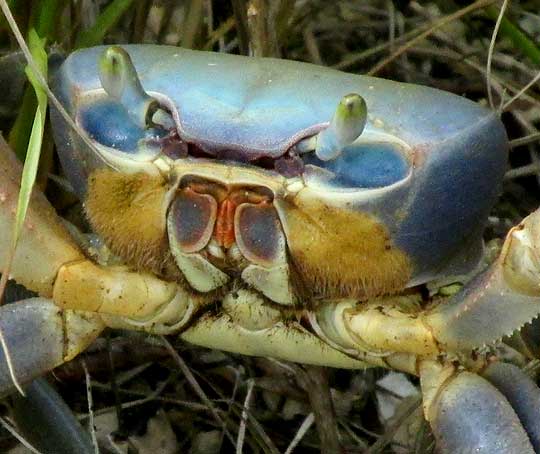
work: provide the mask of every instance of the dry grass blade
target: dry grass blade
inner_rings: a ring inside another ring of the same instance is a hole
[[[236,445],[234,439],[226,427],[226,424],[219,415],[214,406],[204,391],[200,386],[191,371],[187,365],[167,339],[161,335],[160,338],[165,347],[177,364],[192,388],[207,407],[217,422],[223,429],[225,433],[233,445]]]
[[[242,454],[243,450],[243,445],[245,437],[246,426],[247,422],[250,403],[254,387],[254,381],[249,379],[248,383],[248,387],[242,411],[241,417],[241,421],[239,429],[238,434],[236,449],[236,454]]]
[[[99,454],[100,452],[95,428],[94,417],[94,408],[92,392],[91,378],[85,361],[83,358],[82,362],[82,366],[84,370],[85,376],[86,388],[88,408],[89,422],[89,428],[94,449],[95,454]]]
[[[14,369],[12,357],[6,341],[2,330],[0,330],[0,343],[2,347],[8,368],[11,379],[15,387],[20,394],[24,397],[27,397],[21,385],[18,380]],[[5,272],[4,270],[4,274],[8,274]]]
[[[495,109],[493,99],[492,89],[491,85],[491,81],[492,59],[494,51],[495,43],[502,19],[504,16],[509,0],[504,0],[497,19],[490,42],[487,61],[486,76],[487,91],[490,108]]]
[[[303,421],[295,436],[287,448],[284,454],[292,454],[293,451],[300,442],[310,428],[313,424],[315,420],[314,413],[310,413]]]
[[[253,431],[260,439],[262,443],[261,448],[264,453],[273,454],[279,454],[279,451],[272,440],[267,434],[264,428],[250,412],[248,412],[247,415]]]
[[[386,429],[384,434],[366,451],[366,454],[374,454],[383,452],[383,450],[388,444],[392,442],[392,438],[399,428],[414,412],[421,404],[421,397],[419,397],[410,401],[403,410],[400,417],[396,419],[396,420],[391,426]]]
[[[215,30],[211,33],[204,47],[204,50],[212,50],[213,46],[218,42],[224,39],[225,35],[233,29],[235,25],[235,18],[230,16],[226,21],[222,22],[220,26]]]
[[[504,176],[505,180],[511,180],[528,176],[536,175],[540,173],[540,165],[534,161],[533,163],[529,164],[519,167],[511,169],[506,172]]]
[[[26,448],[31,452],[35,454],[43,454],[34,447],[17,432],[17,431],[4,417],[0,416],[0,422],[5,429],[14,437]]]
[[[388,57],[384,59],[367,72],[367,75],[373,76],[380,72],[384,68],[393,61],[418,43],[432,34],[436,30],[470,13],[494,3],[497,0],[479,0],[457,11],[438,20],[428,29],[409,41],[407,43],[400,47]]]
[[[534,78],[528,83],[517,93],[500,108],[500,111],[505,111],[528,90],[537,83],[540,79],[540,72],[538,72]]]
[[[540,140],[540,132],[538,132],[516,139],[510,141],[510,148],[513,149],[522,146],[530,144]]]

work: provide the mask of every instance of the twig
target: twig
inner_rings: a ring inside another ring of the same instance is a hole
[[[302,32],[305,45],[307,50],[310,57],[311,62],[320,65],[324,65],[319,49],[316,39],[313,32],[312,26],[308,25]]]
[[[235,19],[236,23],[236,27],[238,39],[238,44],[242,55],[249,55],[249,33],[247,27],[247,13],[246,9],[245,0],[231,0],[232,5]]]
[[[202,24],[203,18],[204,5],[202,0],[190,0],[188,8],[188,12],[184,21],[181,39],[181,43],[182,47],[190,48],[194,48],[195,43],[199,33]]]
[[[343,451],[340,444],[333,402],[328,382],[327,369],[323,367],[315,366],[304,366],[304,369],[298,367],[296,376],[300,385],[307,393],[313,412],[315,421],[321,444],[321,452],[332,454],[338,454]]]

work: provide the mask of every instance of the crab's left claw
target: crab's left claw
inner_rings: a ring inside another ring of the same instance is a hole
[[[439,343],[449,351],[465,351],[495,342],[521,328],[540,314],[540,209],[537,209],[509,232],[500,255],[496,262],[486,271],[469,283],[449,301],[436,307],[424,320]]]
[[[540,453],[540,390],[532,380],[517,367],[510,364],[498,363],[491,364],[481,375],[466,371],[456,372],[453,366],[444,366],[432,361],[425,361],[420,368],[422,387],[424,394],[424,412],[433,429],[438,448],[444,453],[466,452],[485,453]]]
[[[12,392],[15,383],[21,385],[55,367],[83,350],[104,329],[104,324],[96,314],[60,309],[50,299],[58,271],[64,264],[82,261],[84,257],[60,223],[56,214],[43,195],[36,192],[32,196],[13,264],[10,271],[10,277],[19,283],[47,298],[35,298],[0,307],[0,396]],[[17,203],[21,165],[4,141],[0,137],[0,232],[4,232],[0,237],[0,265],[5,265],[10,248],[10,235],[4,233],[12,231]]]
[[[17,302],[0,308],[0,396],[10,392],[15,384],[20,385],[72,358],[82,351],[108,326],[145,330],[161,334],[176,332],[188,323],[199,304],[174,282],[162,280],[152,274],[133,271],[124,266],[108,267],[97,265],[85,257],[43,194],[36,191],[32,195],[9,277],[42,297]],[[21,164],[0,136],[0,232],[11,232],[15,221],[21,171]],[[0,235],[0,264],[6,263],[11,245],[9,235]]]

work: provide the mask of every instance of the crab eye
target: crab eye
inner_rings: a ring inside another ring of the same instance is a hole
[[[342,97],[328,126],[317,134],[300,141],[296,146],[295,151],[300,154],[304,165],[304,178],[314,180],[325,183],[329,189],[362,189],[384,187],[403,179],[409,174],[410,166],[404,149],[390,137],[385,141],[382,134],[375,134],[364,130],[367,122],[367,105],[365,101],[359,94],[352,93]]]
[[[106,98],[97,101],[81,110],[79,114],[79,121],[82,127],[92,140],[105,147],[120,151],[133,156],[142,154],[147,156],[159,152],[158,148],[147,145],[165,136],[168,132],[164,129],[159,127],[148,127],[144,128],[135,123],[124,107],[117,102]]]
[[[161,106],[157,100],[145,92],[129,54],[120,47],[113,46],[106,49],[99,60],[99,77],[105,94],[94,95],[90,94],[78,115],[79,123],[89,136],[98,146],[99,151],[104,154],[112,154],[112,160],[120,158],[118,152],[132,160],[141,161],[151,161],[161,153],[163,140],[174,130],[174,121],[168,111]]]
[[[315,178],[323,181],[331,187],[343,189],[361,189],[385,187],[406,178],[410,171],[410,164],[403,151],[394,144],[385,142],[363,142],[347,146],[337,158],[329,161],[323,161],[311,153],[302,155],[305,166],[306,178]]]

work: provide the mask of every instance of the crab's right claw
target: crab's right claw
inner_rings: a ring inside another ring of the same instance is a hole
[[[47,372],[74,356],[87,346],[103,329],[103,324],[97,315],[60,309],[50,301],[44,298],[34,298],[11,304],[5,305],[0,308],[0,397],[11,393],[15,387],[22,388],[22,385]]]
[[[442,366],[433,362],[425,362],[421,367],[421,378],[424,395],[424,412],[433,429],[437,444],[442,453],[468,452],[483,453],[515,453],[532,454],[540,452],[540,390],[531,378],[514,365],[501,363],[495,363],[488,366],[481,376],[470,372],[456,372],[452,366]]]
[[[23,229],[10,273],[10,277],[27,288],[48,298],[36,298],[2,306],[0,312],[0,396],[11,392],[16,384],[21,385],[51,369],[79,353],[100,333],[105,326],[97,315],[58,308],[50,299],[59,269],[66,263],[77,263],[85,258],[70,238],[65,228],[61,225],[55,212],[43,195],[35,191],[31,199]],[[0,137],[0,232],[11,232],[13,228],[21,171],[21,165],[4,141]],[[11,247],[9,234],[1,234],[0,239],[0,266],[5,264]]]

